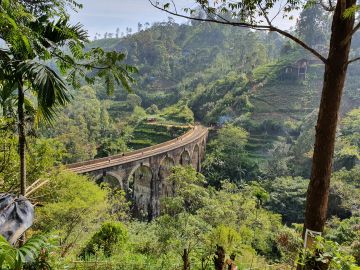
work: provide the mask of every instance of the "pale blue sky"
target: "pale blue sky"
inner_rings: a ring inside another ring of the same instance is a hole
[[[72,19],[75,22],[81,22],[89,32],[91,39],[97,33],[103,34],[106,32],[110,32],[115,33],[117,27],[119,27],[121,31],[125,31],[126,27],[132,27],[132,29],[136,31],[138,22],[143,24],[146,22],[152,23],[167,20],[169,15],[153,8],[147,0],[100,0],[102,1],[94,0],[79,0],[85,7],[76,14],[73,14]],[[191,3],[191,0],[177,0],[177,3]],[[175,19],[180,22],[185,20]]]

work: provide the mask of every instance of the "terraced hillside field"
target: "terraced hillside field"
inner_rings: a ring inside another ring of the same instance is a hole
[[[282,69],[277,66],[273,66],[269,65],[271,68],[258,68],[254,73],[258,81],[255,87],[249,91],[249,99],[253,107],[251,114],[251,122],[256,128],[250,128],[250,133],[249,144],[247,148],[251,156],[261,161],[265,161],[271,155],[269,151],[277,142],[284,142],[285,138],[295,140],[298,135],[291,127],[302,125],[301,124],[307,116],[319,107],[322,82],[323,65],[310,65],[307,72],[305,79],[285,80],[280,80]],[[357,80],[356,73],[350,73],[347,80],[347,86],[343,99],[341,116],[360,104],[359,99],[356,98],[355,90],[351,88]]]

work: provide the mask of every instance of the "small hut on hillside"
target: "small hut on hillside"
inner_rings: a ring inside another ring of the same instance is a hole
[[[283,68],[281,72],[281,80],[295,80],[299,79],[304,80],[306,77],[307,72],[309,64],[309,60],[304,58],[295,62],[294,64],[288,65]]]

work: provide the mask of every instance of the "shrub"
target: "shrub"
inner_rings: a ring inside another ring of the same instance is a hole
[[[114,252],[116,248],[124,245],[128,237],[128,233],[126,227],[122,223],[118,222],[105,222],[101,227],[99,231],[94,234],[88,243],[83,249],[78,257],[84,258],[88,255],[95,255],[98,250],[102,250],[106,257],[110,257]]]
[[[306,265],[304,269],[306,270],[315,269],[330,269],[347,270],[354,269],[355,265],[355,260],[352,256],[345,253],[336,242],[328,241],[321,237],[316,237],[316,239],[313,247],[303,250],[298,261],[299,265]]]
[[[152,104],[151,106],[146,109],[146,112],[149,114],[154,115],[159,113],[160,111],[157,106],[158,105]]]

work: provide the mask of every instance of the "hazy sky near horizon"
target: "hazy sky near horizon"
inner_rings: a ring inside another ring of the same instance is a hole
[[[94,38],[95,33],[99,33],[102,35],[106,32],[115,33],[117,28],[119,27],[121,32],[125,32],[126,27],[131,27],[135,32],[139,21],[142,25],[146,22],[152,23],[156,22],[167,21],[169,15],[151,6],[148,0],[104,0],[100,1],[94,0],[80,0],[79,2],[85,6],[80,10],[72,15],[72,21],[82,23],[89,32],[91,38]],[[194,2],[190,0],[176,0],[179,5]],[[174,18],[178,22],[184,22],[184,19]]]
[[[111,33],[115,33],[117,28],[120,28],[120,33],[125,31],[126,27],[131,27],[134,33],[137,29],[138,22],[143,24],[147,22],[152,23],[166,21],[169,16],[166,12],[163,12],[151,6],[148,0],[103,0],[99,1],[95,0],[78,0],[85,6],[76,13],[73,13],[71,18],[73,22],[80,22],[88,31],[92,40],[97,32],[103,36],[105,32]],[[179,11],[182,7],[195,7],[194,0],[175,0]],[[286,29],[294,25],[294,22],[292,22],[281,20],[275,20],[276,24],[281,26]],[[176,17],[172,17],[179,23],[187,21],[187,20]]]

